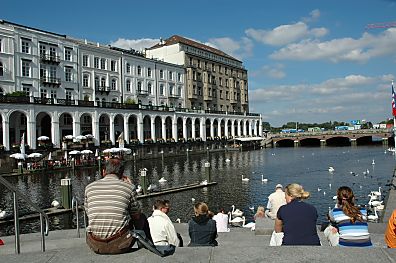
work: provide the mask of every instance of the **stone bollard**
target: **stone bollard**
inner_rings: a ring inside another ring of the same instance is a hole
[[[204,167],[205,167],[205,171],[206,179],[208,183],[211,182],[211,173],[210,164],[209,162],[205,162]]]
[[[62,206],[66,209],[70,209],[72,205],[72,190],[71,179],[69,178],[64,178],[66,179],[61,179],[61,198]]]
[[[143,194],[146,195],[147,193],[147,178],[146,176],[147,170],[148,169],[144,168],[140,170],[140,184],[142,188]]]

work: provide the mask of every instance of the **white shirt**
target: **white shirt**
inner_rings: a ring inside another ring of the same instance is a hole
[[[216,222],[217,232],[228,232],[231,230],[228,227],[228,215],[220,212],[219,213],[214,216],[213,215],[213,220],[217,221]]]
[[[285,194],[282,189],[278,188],[275,192],[269,195],[268,200],[267,208],[271,211],[267,214],[270,218],[274,219],[276,218],[279,207],[285,204],[286,204]]]
[[[175,229],[173,224],[169,218],[166,214],[159,210],[154,210],[152,215],[148,219],[150,230],[151,235],[155,246],[159,245],[157,246],[173,245],[177,247],[179,244],[179,240]]]

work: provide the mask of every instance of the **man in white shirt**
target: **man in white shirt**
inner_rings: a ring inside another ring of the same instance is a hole
[[[214,215],[212,219],[216,221],[217,232],[229,232],[230,230],[228,227],[228,216],[225,212],[223,208],[220,208],[218,214]]]
[[[266,216],[274,220],[275,219],[276,219],[278,208],[286,204],[285,194],[283,190],[283,186],[281,184],[277,184],[275,188],[275,192],[269,195],[268,200],[267,206],[267,210],[265,212]]]
[[[170,255],[174,253],[175,249],[179,244],[179,240],[175,229],[173,224],[169,218],[164,211],[166,210],[166,203],[162,200],[156,200],[153,207],[154,210],[152,215],[148,219],[151,234],[153,242],[157,249],[158,250],[165,254]]]

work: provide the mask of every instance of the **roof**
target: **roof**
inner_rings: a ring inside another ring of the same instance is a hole
[[[241,61],[227,54],[220,50],[204,44],[195,41],[187,38],[176,35],[174,35],[169,38],[147,49],[154,49],[159,48],[163,46],[168,46],[179,43],[187,45],[204,50],[210,52],[214,53],[218,55],[232,59],[241,62]]]

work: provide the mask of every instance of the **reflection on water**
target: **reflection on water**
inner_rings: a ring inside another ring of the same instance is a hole
[[[319,222],[325,220],[325,214],[330,206],[334,206],[333,197],[337,188],[343,185],[349,185],[354,191],[359,204],[366,204],[368,200],[367,194],[373,190],[377,190],[379,186],[384,186],[391,177],[393,173],[395,159],[393,155],[384,153],[384,148],[380,146],[358,146],[360,147],[324,148],[282,148],[268,149],[246,152],[215,152],[210,154],[198,155],[189,154],[189,156],[134,162],[128,162],[125,173],[131,177],[134,183],[139,183],[138,172],[141,168],[148,168],[147,177],[150,184],[156,184],[159,189],[199,182],[205,179],[205,172],[204,163],[209,160],[211,167],[212,180],[219,183],[215,186],[209,187],[146,199],[141,199],[144,212],[149,214],[155,198],[163,198],[171,200],[172,206],[169,217],[173,220],[179,218],[185,223],[192,215],[192,199],[207,202],[211,210],[215,211],[221,207],[229,210],[232,204],[245,212],[245,216],[250,220],[254,213],[248,208],[252,206],[266,205],[268,195],[273,192],[276,184],[280,183],[284,185],[294,182],[302,184],[307,191],[312,192],[309,201],[317,208],[320,216]],[[94,169],[76,170],[74,176],[71,171],[59,172],[55,174],[49,174],[22,176],[8,179],[19,189],[42,208],[48,208],[54,199],[60,200],[60,180],[68,175],[72,180],[73,192],[79,199],[83,200],[85,185],[99,178],[97,173]],[[63,215],[51,218],[51,229],[73,228],[75,223],[67,219],[71,215]],[[5,208],[8,213],[12,213],[12,194],[0,184],[0,208]],[[39,231],[39,219],[28,223],[21,222],[22,232],[29,232],[33,229]],[[29,212],[29,208],[21,200],[20,205],[22,214]],[[158,181],[161,177],[165,177],[168,181],[162,185]],[[241,179],[242,174],[251,180],[245,183]],[[7,226],[4,232],[11,233],[13,226]],[[328,170],[329,165],[336,170],[330,174]],[[267,183],[261,181],[262,176],[269,179]],[[369,174],[363,174],[367,169]],[[371,165],[373,159],[376,164]],[[226,162],[227,157],[231,162]],[[355,173],[354,177],[351,172]]]

